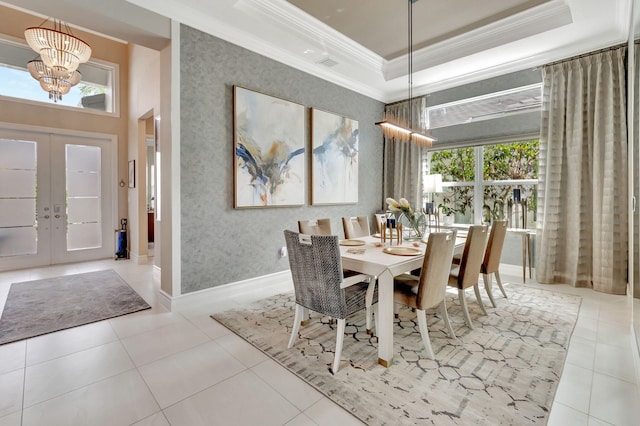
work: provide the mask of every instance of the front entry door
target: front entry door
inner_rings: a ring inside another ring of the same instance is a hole
[[[112,207],[112,140],[97,138],[0,129],[0,270],[5,270],[104,258],[111,256],[114,250],[114,230]]]

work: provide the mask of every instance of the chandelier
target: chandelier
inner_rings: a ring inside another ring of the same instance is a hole
[[[391,138],[402,141],[410,141],[419,145],[427,147],[431,147],[433,142],[437,139],[413,127],[413,95],[412,91],[413,85],[413,21],[412,12],[413,4],[419,0],[408,0],[408,90],[409,98],[408,96],[409,111],[408,120],[403,120],[391,114],[386,113],[383,121],[374,123],[380,126],[385,137]]]
[[[60,101],[63,95],[68,93],[70,89],[81,81],[81,74],[77,70],[80,63],[87,62],[91,55],[91,49],[89,45],[73,35],[69,26],[58,20],[52,20],[52,28],[46,28],[42,25],[51,19],[49,18],[41,23],[39,27],[30,27],[25,30],[25,38],[30,47],[40,55],[40,59],[33,60],[28,63],[27,67],[32,77],[39,81],[41,88],[49,93],[49,98],[55,102]]]
[[[81,73],[77,70],[70,72],[63,71],[58,68],[49,68],[40,58],[27,62],[27,68],[33,78],[39,81],[41,88],[49,93],[49,99],[55,102],[61,101],[63,95],[67,94],[71,88],[81,81]]]

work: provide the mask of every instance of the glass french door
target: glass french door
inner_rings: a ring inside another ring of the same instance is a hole
[[[105,139],[13,130],[0,128],[0,270],[5,270],[104,258],[114,255],[114,231],[112,205],[112,174],[111,139]]]

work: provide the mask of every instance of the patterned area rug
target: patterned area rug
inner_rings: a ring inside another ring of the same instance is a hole
[[[494,425],[545,424],[551,407],[582,298],[518,285],[508,285],[509,300],[497,298],[497,308],[488,310],[488,316],[482,316],[471,294],[468,298],[470,311],[475,327],[471,331],[465,325],[456,295],[447,293],[447,305],[457,339],[449,339],[438,315],[428,315],[428,325],[436,360],[428,360],[422,344],[415,315],[410,309],[401,309],[394,325],[394,364],[388,369],[377,364],[377,339],[368,335],[365,330],[364,312],[347,318],[347,326],[340,370],[333,376],[329,370],[335,346],[335,329],[328,319],[315,314],[307,325],[301,328],[300,336],[292,349],[287,349],[294,313],[293,293],[278,295],[258,302],[244,309],[215,313],[212,317],[258,348],[364,422],[371,425],[392,424],[459,425],[479,424]]]
[[[11,284],[0,322],[0,345],[106,319],[151,308],[113,269],[100,271]]]

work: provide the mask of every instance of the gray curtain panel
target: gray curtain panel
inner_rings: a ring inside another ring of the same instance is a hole
[[[539,250],[536,265],[537,281],[545,283],[567,283],[577,287],[592,287],[597,291],[614,294],[625,294],[626,289],[628,229],[627,174],[626,81],[625,65],[627,48],[623,47],[559,63],[545,66],[543,70],[543,105],[540,142],[538,229]]]
[[[384,153],[383,188],[383,205],[387,207],[384,199],[391,197],[395,199],[406,198],[415,210],[422,207],[423,178],[422,167],[423,147],[408,141],[401,141],[385,136]],[[385,117],[396,117],[403,123],[409,123],[409,103],[407,101],[386,106],[385,111]],[[417,99],[413,99],[412,118],[415,127],[422,129],[426,128],[424,121],[424,113],[426,106],[426,99],[422,97]]]

